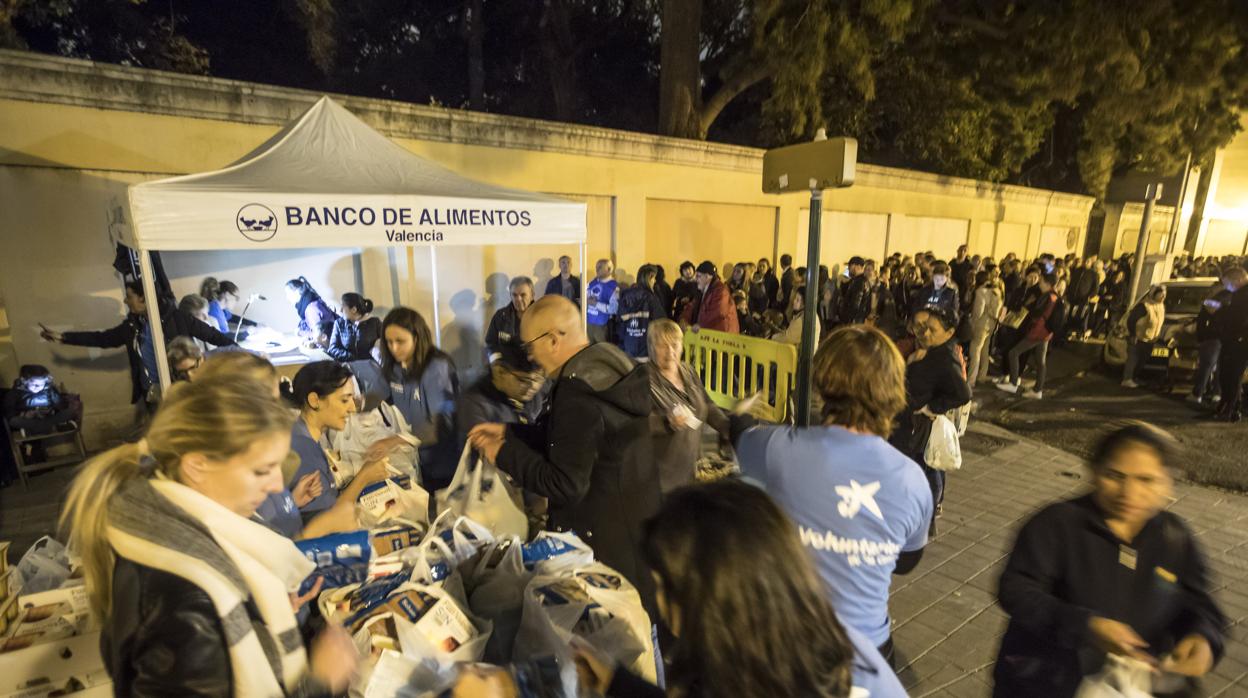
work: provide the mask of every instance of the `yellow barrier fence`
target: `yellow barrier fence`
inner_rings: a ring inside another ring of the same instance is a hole
[[[771,411],[770,418],[777,422],[785,422],[789,417],[790,393],[794,386],[797,363],[796,346],[773,341],[710,330],[701,330],[697,332],[686,331],[684,335],[684,359],[702,379],[703,385],[713,402],[722,408],[730,409],[739,401],[759,392]]]

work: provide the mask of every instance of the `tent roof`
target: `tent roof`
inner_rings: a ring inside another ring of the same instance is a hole
[[[135,185],[142,189],[225,189],[236,191],[342,194],[403,194],[522,201],[567,201],[551,196],[484,183],[463,176],[410,152],[369,126],[328,96],[323,96],[298,118],[288,124],[262,144],[235,162],[220,170],[162,179]]]
[[[441,231],[442,237],[406,238],[397,244],[532,244],[585,241],[585,205],[552,196],[493,185],[470,179],[410,152],[379,133],[329,97],[323,97],[300,116],[243,158],[220,170],[144,182],[129,187],[133,226],[129,237],[137,247],[149,249],[211,249],[251,247],[264,242],[266,247],[351,247],[396,244],[395,239],[381,233],[405,225],[421,234]],[[257,220],[275,220],[270,230],[246,229],[240,219]],[[366,225],[358,215],[367,207],[376,223]],[[396,213],[384,222],[383,210],[409,211],[405,219]],[[314,208],[318,221],[312,228],[306,212]]]

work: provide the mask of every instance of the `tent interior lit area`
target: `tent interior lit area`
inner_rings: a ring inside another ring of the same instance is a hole
[[[439,277],[464,278],[473,274],[460,256],[442,253],[442,248],[506,246],[507,268],[542,285],[557,272],[554,260],[566,253],[585,268],[586,204],[471,180],[409,152],[369,127],[332,99],[324,97],[246,156],[220,170],[138,183],[129,188],[129,218],[118,229],[122,243],[138,251],[145,270],[151,263],[148,252],[161,252],[175,297],[194,292],[205,275],[232,280],[243,292],[247,317],[261,325],[242,346],[269,354],[278,365],[296,365],[324,357],[320,350],[301,347],[294,329],[299,319],[284,290],[285,281],[303,276],[332,306],[343,292],[354,291],[375,299],[379,316],[390,307],[408,303],[427,313],[439,345],[454,357],[462,369],[471,372],[482,365],[480,329],[493,311],[508,302],[507,275],[497,272],[443,299]],[[168,382],[163,340],[155,343],[163,382]],[[155,297],[154,274],[142,273],[148,297]],[[483,298],[470,289],[484,287]]]

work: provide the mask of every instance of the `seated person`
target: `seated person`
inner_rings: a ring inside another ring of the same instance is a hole
[[[336,360],[349,362],[369,359],[371,350],[381,338],[381,324],[379,319],[370,316],[374,306],[372,301],[363,297],[357,293],[347,293],[342,296],[341,306],[344,313],[334,323],[328,345],[325,350],[328,355]]]
[[[61,425],[75,426],[78,415],[71,402],[58,390],[48,369],[41,365],[28,364],[20,367],[19,376],[12,388],[5,396],[3,411],[4,418],[14,431],[24,431],[28,434],[49,434]]]
[[[300,412],[292,429],[291,448],[302,461],[287,485],[294,493],[309,473],[319,475],[321,493],[299,507],[305,523],[312,515],[334,507],[340,496],[353,503],[366,485],[383,480],[387,476],[385,452],[368,462],[348,481],[341,474],[337,456],[327,446],[327,430],[344,430],[349,415],[356,411],[355,391],[350,369],[333,361],[320,361],[304,365],[295,376],[289,397]]]
[[[298,332],[308,343],[318,347],[326,347],[338,317],[303,276],[288,281],[286,285],[286,297],[294,306],[299,319]]]
[[[204,353],[201,347],[191,338],[184,336],[173,337],[166,347],[166,353],[170,369],[170,375],[173,382],[185,381],[189,382],[194,380],[194,376],[204,360]]]
[[[240,294],[239,287],[233,282],[226,280],[218,280],[213,277],[206,277],[201,284],[200,295],[207,300],[208,304],[207,312],[222,333],[229,333],[231,329],[231,324],[247,326],[255,326],[256,322],[242,318],[237,318],[233,313],[240,300]]]

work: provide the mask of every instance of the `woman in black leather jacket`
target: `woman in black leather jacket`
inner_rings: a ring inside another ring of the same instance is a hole
[[[141,442],[117,447],[90,460],[74,480],[63,517],[70,531],[71,546],[81,555],[90,605],[103,623],[101,651],[118,696],[317,696],[343,692],[354,674],[357,658],[351,640],[342,628],[332,627],[315,639],[308,658],[295,617],[296,609],[312,597],[294,594],[314,567],[289,540],[248,518],[270,493],[282,490],[282,466],[289,452],[290,414],[273,396],[271,386],[231,373],[173,385]]]

